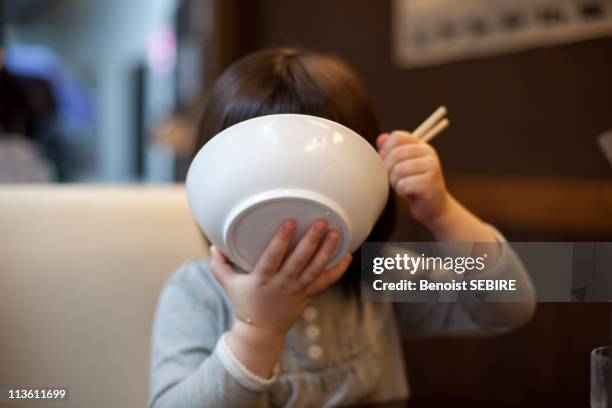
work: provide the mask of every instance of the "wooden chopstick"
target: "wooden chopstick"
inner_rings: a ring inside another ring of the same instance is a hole
[[[444,106],[440,106],[437,110],[432,113],[425,121],[414,130],[412,134],[419,139],[427,143],[445,129],[450,123],[448,119],[444,118],[447,112],[447,110]]]
[[[450,123],[448,119],[444,118],[428,131],[421,138],[420,136],[420,140],[424,142],[428,142],[440,133],[445,129],[447,128]]]

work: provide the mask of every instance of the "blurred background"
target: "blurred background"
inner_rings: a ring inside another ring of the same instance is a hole
[[[192,152],[194,124],[203,98],[219,72],[244,54],[270,46],[297,45],[342,56],[366,81],[383,129],[412,129],[440,105],[447,106],[452,127],[433,143],[440,153],[450,189],[466,206],[502,230],[509,240],[540,241],[612,240],[612,102],[612,2],[608,0],[461,1],[427,0],[3,0],[0,21],[3,50],[0,143],[0,182],[99,183],[159,183],[183,181]],[[608,304],[542,304],[532,324],[510,335],[493,339],[408,341],[407,362],[415,397],[448,394],[487,404],[504,394],[504,403],[549,406],[585,406],[588,399],[588,354],[593,347],[609,343],[610,312]],[[427,235],[403,213],[395,240],[427,239]]]
[[[611,96],[612,86],[612,6],[609,0],[468,1],[461,3],[445,0],[347,1],[205,0],[106,0],[4,0],[3,25],[4,60],[2,102],[7,106],[3,134],[24,135],[39,156],[18,175],[6,163],[0,171],[0,181],[30,181],[107,183],[183,181],[192,151],[193,129],[201,101],[217,74],[243,54],[269,46],[296,45],[340,55],[358,70],[368,86],[383,129],[412,129],[440,104],[448,106],[453,127],[436,142],[452,189],[485,218],[508,225],[511,239],[594,239],[611,237],[612,217],[608,217],[611,168],[599,137],[612,128]],[[608,157],[612,158],[611,136],[607,138]]]

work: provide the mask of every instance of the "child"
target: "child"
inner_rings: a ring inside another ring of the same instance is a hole
[[[247,273],[230,264],[223,254],[211,248],[211,260],[192,261],[184,265],[170,278],[160,298],[153,332],[150,407],[160,408],[282,406],[332,406],[406,399],[409,393],[401,346],[401,335],[466,331],[504,331],[525,323],[535,310],[530,279],[515,254],[507,247],[494,245],[497,253],[489,255],[490,269],[503,270],[506,276],[516,280],[532,300],[520,303],[361,303],[358,292],[359,262],[348,255],[336,265],[325,269],[338,241],[338,231],[329,230],[324,220],[315,221],[291,252],[286,248],[296,228],[295,220],[285,220],[252,269]],[[437,241],[491,242],[504,241],[499,234],[459,204],[446,190],[439,161],[434,149],[403,130],[380,134],[365,88],[355,73],[338,59],[310,52],[292,49],[272,49],[247,56],[227,69],[213,86],[202,116],[198,147],[221,130],[239,122],[262,115],[281,113],[299,113],[323,117],[343,124],[360,134],[376,147],[388,170],[390,184],[397,195],[407,200],[413,217],[429,229]],[[368,240],[385,242],[395,219],[392,196]],[[232,152],[227,152],[229,166]]]

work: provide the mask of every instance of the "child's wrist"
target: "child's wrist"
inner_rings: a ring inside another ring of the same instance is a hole
[[[260,350],[272,347],[282,347],[286,333],[281,333],[258,327],[240,320],[236,320],[230,332],[230,336],[234,337],[237,340],[244,344],[247,344],[250,348],[254,348]]]
[[[431,232],[434,237],[442,237],[447,235],[454,228],[455,222],[454,214],[456,214],[457,201],[447,192],[442,209],[438,215],[424,223],[425,227]]]
[[[237,319],[232,328],[228,333],[225,339],[229,348],[237,359],[252,373],[263,378],[269,378],[273,375],[274,367],[282,350],[284,341],[284,335],[252,326]]]

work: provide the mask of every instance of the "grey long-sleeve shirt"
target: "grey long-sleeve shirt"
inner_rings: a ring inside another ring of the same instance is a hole
[[[530,318],[529,307],[510,312],[493,303],[466,304],[460,303],[362,303],[356,294],[351,296],[333,287],[314,298],[287,336],[278,364],[277,375],[267,381],[251,374],[229,350],[222,335],[230,329],[235,318],[228,299],[212,274],[208,260],[196,260],[184,264],[168,281],[161,295],[155,319],[153,336],[149,408],[168,408],[277,406],[298,407],[333,406],[404,399],[410,396],[401,345],[401,336],[463,332],[508,330]],[[489,273],[503,273],[504,278],[515,279],[534,303],[534,293],[530,278],[514,252],[507,246],[503,246],[496,264]]]

